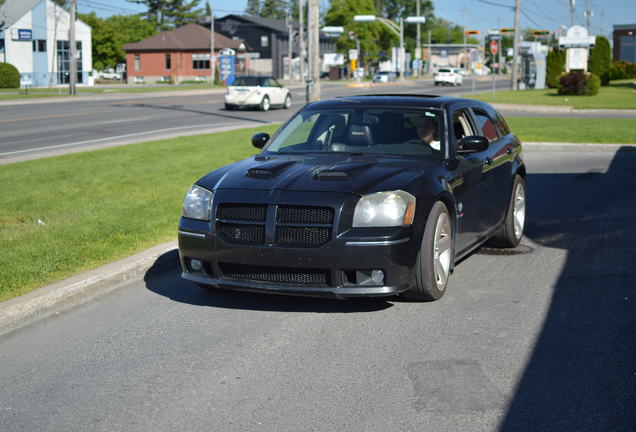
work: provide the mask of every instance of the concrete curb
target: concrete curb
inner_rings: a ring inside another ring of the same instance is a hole
[[[513,104],[501,103],[495,103],[490,104],[495,108],[499,110],[537,113],[548,114],[631,114],[636,118],[636,110],[624,109],[575,109],[571,106],[560,106],[538,105]]]
[[[0,303],[0,335],[39,319],[52,315],[60,311],[88,301],[93,298],[122,286],[125,282],[144,275],[152,267],[161,268],[170,264],[169,260],[158,260],[161,256],[177,248],[177,241],[171,241],[151,248],[126,258],[41,288],[16,298]],[[636,144],[563,143],[537,142],[525,142],[523,148],[527,151],[578,151],[607,152],[622,149],[636,150]]]
[[[0,335],[39,319],[52,315],[57,310],[83,303],[99,295],[115,289],[125,282],[145,274],[156,263],[157,259],[166,253],[177,248],[176,240],[149,249],[98,268],[55,283],[36,290],[19,297],[0,303]],[[168,265],[168,261],[158,264]]]

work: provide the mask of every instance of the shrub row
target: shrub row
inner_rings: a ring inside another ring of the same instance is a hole
[[[636,78],[636,63],[632,63],[620,60],[615,60],[612,64],[610,71],[610,80],[616,80]]]

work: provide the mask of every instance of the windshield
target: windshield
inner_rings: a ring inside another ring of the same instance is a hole
[[[263,78],[259,77],[239,77],[237,78],[236,78],[232,85],[233,86],[262,86]]]
[[[357,107],[348,109],[306,110],[299,113],[277,134],[264,151],[272,153],[340,153],[379,154],[443,158],[445,154],[445,146],[442,111],[437,109],[396,108],[392,107]]]

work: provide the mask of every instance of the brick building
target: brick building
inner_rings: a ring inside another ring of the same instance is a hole
[[[613,25],[613,58],[617,60],[622,60],[630,62],[636,62],[636,24],[631,24],[627,25]]]
[[[145,83],[170,82],[179,83],[186,80],[201,81],[210,81],[210,65],[211,35],[209,29],[197,24],[189,24],[171,31],[165,31],[139,42],[126,44],[124,48],[126,55],[127,77],[128,83]],[[245,51],[247,47],[242,39],[230,39],[223,35],[215,32],[215,56],[219,55],[220,50],[228,48],[241,52]]]

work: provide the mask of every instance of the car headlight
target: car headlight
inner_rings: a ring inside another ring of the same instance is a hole
[[[211,220],[211,208],[213,192],[196,185],[195,185],[190,188],[185,197],[183,205],[183,209],[182,216],[189,218],[207,221]]]
[[[355,209],[353,221],[353,227],[384,227],[403,226],[412,224],[415,211],[416,198],[408,192],[397,190],[399,191],[382,192],[366,195],[361,198],[358,202]]]

